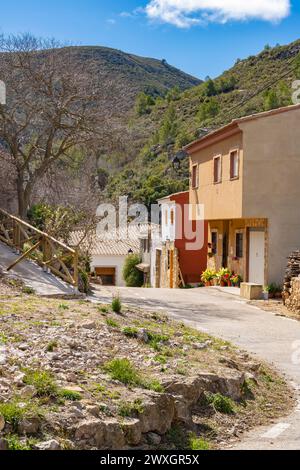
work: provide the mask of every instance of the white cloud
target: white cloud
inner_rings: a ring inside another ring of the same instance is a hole
[[[150,19],[172,24],[178,27],[183,28],[204,22],[211,21],[224,23],[231,20],[244,20],[259,19],[272,22],[277,22],[283,19],[289,15],[291,6],[289,0],[150,0],[146,8],[146,14]]]

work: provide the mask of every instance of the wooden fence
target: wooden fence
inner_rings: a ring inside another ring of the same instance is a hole
[[[0,210],[0,240],[15,250],[20,255],[6,270],[10,270],[23,260],[29,258],[33,260],[45,269],[49,269],[52,273],[78,289],[78,252],[47,234],[41,231],[15,216],[12,215],[1,209]]]

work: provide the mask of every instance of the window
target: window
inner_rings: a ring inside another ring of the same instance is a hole
[[[239,258],[243,258],[243,233],[239,232],[237,232],[236,235],[236,257]]]
[[[230,153],[230,179],[237,179],[239,176],[239,155],[238,151],[234,151]]]
[[[193,165],[192,168],[192,189],[194,189],[198,188],[198,165]]]
[[[213,231],[211,232],[212,248],[212,253],[213,255],[217,255],[218,249],[218,235],[217,231]]]
[[[171,217],[171,224],[173,227],[175,219],[174,209],[171,209],[170,217],[171,215],[170,219]]]
[[[219,157],[214,157],[214,183],[220,183],[222,180],[222,165],[221,156],[217,156]]]
[[[169,221],[169,212],[167,208],[165,211],[165,225],[168,225]]]

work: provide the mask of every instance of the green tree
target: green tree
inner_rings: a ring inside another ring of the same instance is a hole
[[[128,287],[141,287],[143,284],[143,273],[136,268],[136,267],[141,261],[140,256],[136,254],[132,254],[127,257],[124,264],[123,273],[123,277],[126,283],[127,288]]]
[[[137,97],[136,100],[136,107],[135,105],[137,115],[140,116],[151,113],[151,108],[155,103],[155,99],[151,96],[143,92],[140,92]]]
[[[267,111],[278,108],[280,105],[280,104],[276,89],[269,89],[264,95],[264,110]]]
[[[171,101],[175,101],[180,99],[180,90],[178,86],[176,86],[169,90],[166,96],[166,98],[169,104]]]
[[[216,98],[212,97],[211,99],[203,103],[200,108],[198,115],[198,118],[201,123],[206,121],[214,117],[219,113],[219,108],[220,110],[219,104]]]
[[[163,144],[169,143],[167,142],[170,141],[174,140],[177,134],[177,129],[178,129],[176,117],[176,113],[174,105],[171,104],[167,110],[165,114],[159,134],[160,136],[160,142]]]
[[[211,97],[216,95],[217,94],[217,90],[214,81],[210,78],[208,78],[204,85],[204,92],[206,96]]]

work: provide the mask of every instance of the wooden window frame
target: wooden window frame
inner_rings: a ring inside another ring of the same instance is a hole
[[[244,251],[245,253],[244,246],[244,239],[245,241],[244,235],[244,231],[242,230],[237,230],[235,233],[235,257],[238,259],[243,259],[244,257]],[[241,246],[242,252],[242,256],[239,256],[237,248],[238,248],[237,241],[238,234],[242,236],[242,248]]]
[[[218,254],[218,242],[219,238],[218,231],[217,229],[212,229],[211,232],[211,252],[213,256],[217,256]],[[213,234],[216,234],[216,241],[215,252],[214,249],[213,238]]]
[[[240,153],[238,148],[234,149],[232,149],[229,154],[230,162],[230,180],[233,181],[239,179],[240,175]],[[233,173],[234,169],[234,165],[233,158],[232,158],[235,153],[237,157],[237,175],[234,175]]]
[[[193,164],[192,167],[191,184],[193,190],[198,189],[199,185],[199,165],[197,164]],[[196,169],[195,182],[194,179],[194,172]]]
[[[213,161],[213,182],[214,184],[218,184],[222,183],[222,156],[221,154],[219,155],[214,156]],[[220,163],[220,177],[217,181],[216,176],[216,162],[219,161]]]
[[[171,208],[170,213],[170,223],[172,227],[175,225],[175,208]]]

